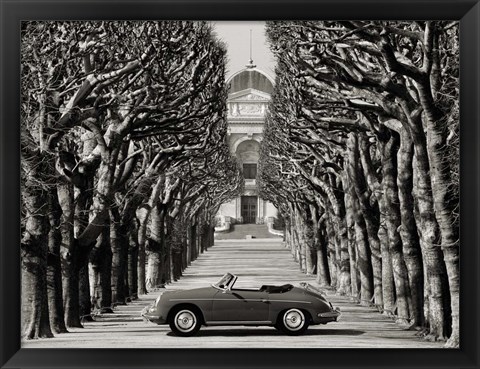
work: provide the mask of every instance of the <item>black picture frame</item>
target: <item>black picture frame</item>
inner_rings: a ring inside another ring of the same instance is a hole
[[[94,368],[137,368],[150,367],[173,368],[351,368],[479,368],[479,361],[479,272],[479,187],[480,121],[479,117],[480,5],[477,0],[357,0],[299,0],[190,0],[138,1],[130,0],[110,1],[28,0],[24,1],[0,0],[1,27],[0,154],[0,294],[0,368]],[[461,277],[461,349],[452,349],[246,349],[237,346],[230,349],[96,349],[20,349],[20,199],[19,118],[20,74],[19,50],[20,46],[20,21],[25,20],[67,20],[106,19],[174,19],[239,20],[306,19],[386,19],[409,20],[440,19],[459,20],[461,29]]]

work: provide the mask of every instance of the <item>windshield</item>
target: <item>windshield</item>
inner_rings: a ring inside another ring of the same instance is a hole
[[[320,294],[323,292],[320,289],[306,282],[302,282],[301,281],[300,286],[307,290],[309,290],[316,293]]]
[[[212,286],[220,289],[224,289],[227,288],[232,281],[234,277],[232,274],[228,273],[226,273],[217,283],[213,284],[212,285]]]

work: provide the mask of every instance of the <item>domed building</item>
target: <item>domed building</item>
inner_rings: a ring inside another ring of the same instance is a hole
[[[241,223],[263,224],[270,218],[277,217],[277,210],[273,205],[258,196],[258,189],[256,181],[258,161],[266,110],[273,91],[274,81],[271,77],[254,65],[251,59],[249,64],[243,69],[232,75],[227,81],[229,92],[227,103],[228,109],[228,137],[230,149],[241,165],[245,180],[245,189],[243,195],[227,203],[221,205],[218,215],[222,218],[222,222]]]

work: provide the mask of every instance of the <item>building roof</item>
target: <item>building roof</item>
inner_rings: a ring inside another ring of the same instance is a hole
[[[273,90],[273,79],[264,72],[257,68],[248,65],[246,69],[241,70],[230,77],[227,81],[227,85],[229,85],[229,94],[233,93],[251,88],[270,94],[272,94]]]

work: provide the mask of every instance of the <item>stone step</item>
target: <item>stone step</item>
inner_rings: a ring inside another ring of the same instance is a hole
[[[279,238],[278,236],[271,234],[268,230],[267,225],[245,224],[236,224],[231,226],[230,232],[222,233],[218,233],[215,238],[218,240],[239,239],[252,239],[275,238]]]

